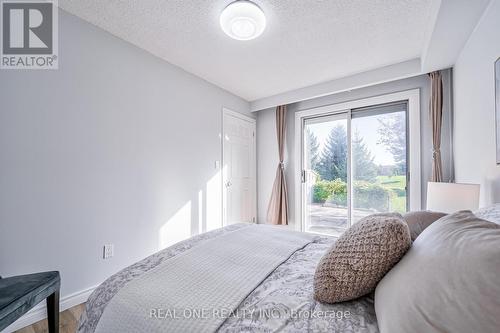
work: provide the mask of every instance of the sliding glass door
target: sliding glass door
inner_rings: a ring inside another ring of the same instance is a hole
[[[408,107],[406,101],[357,109],[353,109],[304,119],[302,130],[303,164],[302,179],[303,185],[302,202],[304,227],[306,231],[337,235],[341,234],[351,225],[363,217],[373,213],[393,211],[406,212],[408,207],[408,158],[407,117]]]
[[[373,213],[395,211],[402,213],[407,211],[408,203],[407,168],[407,103],[397,103],[352,110],[351,115],[352,195],[352,222],[356,222],[363,217]]]
[[[347,185],[349,165],[348,160],[348,139],[347,135],[348,129],[347,113],[306,119],[304,123],[304,167],[303,171],[304,193],[304,203],[306,231],[330,234],[342,233],[349,225],[349,209],[347,193]]]

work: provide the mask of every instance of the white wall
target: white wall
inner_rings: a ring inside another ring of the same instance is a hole
[[[61,10],[59,25],[60,64],[57,71],[0,71],[0,275],[7,276],[47,270],[60,270],[62,277],[62,297],[95,285],[120,269],[158,250],[162,243],[161,234],[170,241],[174,238],[199,233],[199,200],[203,208],[202,225],[220,225],[220,205],[214,203],[220,196],[220,187],[216,177],[215,161],[220,159],[221,110],[223,106],[249,114],[248,103]],[[102,245],[113,242],[116,256],[108,260],[102,260]]]
[[[455,160],[456,178],[457,182],[477,183],[481,184],[481,191],[480,202],[481,206],[500,202],[500,167],[496,165],[495,120],[494,61],[500,57],[500,0],[493,0],[490,4],[461,53],[454,68],[454,103],[455,115],[454,124]]]
[[[295,193],[294,174],[301,171],[294,169],[295,151],[295,137],[295,112],[306,109],[325,105],[334,104],[412,89],[420,88],[421,122],[421,168],[422,190],[422,206],[426,201],[426,184],[431,174],[432,140],[429,116],[430,81],[427,75],[419,76],[372,86],[292,104],[288,108],[287,120],[285,170],[289,196],[289,212],[290,224],[295,224]],[[257,123],[258,189],[258,221],[263,224],[266,220],[266,212],[278,162],[274,108],[257,112]],[[442,156],[444,168],[443,173],[446,180],[453,180],[453,171],[451,142],[452,118],[451,88],[452,74],[451,70],[443,70],[443,90],[444,88],[442,143]]]

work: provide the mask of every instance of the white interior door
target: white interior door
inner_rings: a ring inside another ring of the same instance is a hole
[[[224,108],[223,113],[223,175],[222,179],[223,183],[223,219],[224,225],[227,225],[242,222],[256,222],[256,149],[255,138],[256,124],[255,119],[250,118]]]

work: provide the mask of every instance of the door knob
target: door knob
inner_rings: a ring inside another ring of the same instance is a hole
[[[225,185],[227,186],[225,187],[229,187],[233,184],[229,181],[227,181]]]

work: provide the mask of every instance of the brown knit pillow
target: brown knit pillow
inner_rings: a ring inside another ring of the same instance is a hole
[[[373,291],[378,283],[383,277],[404,255],[411,245],[410,233],[407,225],[400,214],[391,213],[389,214],[375,214],[364,218],[349,228],[334,244],[321,259],[316,269],[314,280],[314,296],[316,300],[328,303],[340,302],[355,299]]]
[[[448,214],[438,212],[426,211],[417,211],[413,212],[410,212],[403,215],[404,220],[405,220],[409,227],[411,239],[413,242],[417,238],[422,231],[430,225],[439,219],[447,215]]]

